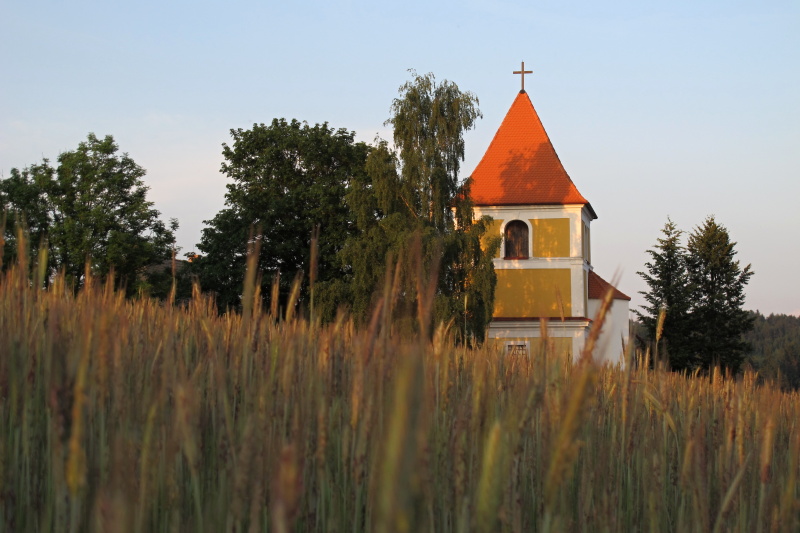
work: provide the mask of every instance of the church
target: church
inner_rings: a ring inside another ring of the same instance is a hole
[[[494,263],[497,280],[493,317],[486,340],[497,344],[507,353],[529,354],[539,348],[546,337],[550,349],[576,359],[580,356],[603,298],[611,291],[612,304],[603,323],[601,334],[593,354],[596,362],[620,363],[629,337],[628,312],[630,298],[597,274],[591,263],[591,225],[598,217],[590,202],[581,194],[565,170],[524,87],[524,62],[521,70],[513,73],[522,75],[522,86],[484,155],[472,174],[471,196],[476,219],[488,214],[493,220],[487,234],[501,236],[501,247]]]

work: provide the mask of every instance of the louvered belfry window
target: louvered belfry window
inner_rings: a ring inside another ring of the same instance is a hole
[[[529,258],[528,245],[528,226],[522,221],[516,220],[508,223],[505,228],[505,259],[512,259]]]

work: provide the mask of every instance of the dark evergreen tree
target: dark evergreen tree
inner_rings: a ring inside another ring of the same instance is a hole
[[[22,170],[12,169],[10,178],[0,181],[0,200],[11,215],[6,227],[7,248],[3,255],[17,253],[17,243],[13,236],[14,226],[20,223],[27,227],[32,253],[42,244],[49,250],[47,270],[52,273],[63,269],[69,281],[77,288],[83,283],[87,259],[94,275],[105,276],[113,270],[117,280],[132,294],[147,283],[148,268],[169,260],[174,250],[177,222],[173,219],[168,227],[160,219],[160,214],[146,198],[148,189],[142,181],[145,171],[126,154],[119,154],[117,145],[110,135],[100,139],[90,133],[85,142],[81,142],[76,150],[65,152],[58,156],[58,166],[54,169],[47,160]]]
[[[727,229],[716,222],[714,216],[709,216],[700,226],[696,227],[689,237],[687,248],[687,271],[691,294],[691,309],[692,333],[689,338],[691,350],[704,368],[718,364],[735,372],[739,369],[745,355],[749,349],[748,343],[742,338],[753,326],[753,319],[743,307],[745,297],[744,289],[753,273],[749,264],[742,269],[736,259],[735,242],[731,242]]]
[[[309,268],[312,230],[318,226],[320,231],[318,279],[323,286],[332,284],[345,273],[336,261],[337,254],[353,231],[353,223],[344,199],[349,182],[361,180],[369,146],[354,141],[354,133],[343,129],[335,130],[325,123],[312,126],[295,120],[274,119],[270,125],[256,124],[249,130],[231,130],[232,145],[223,144],[222,172],[233,181],[227,185],[226,207],[212,219],[207,221],[198,247],[203,256],[191,266],[199,274],[202,290],[215,292],[220,309],[240,306],[248,248],[256,239],[261,241],[258,263],[264,299],[269,300],[271,280],[280,272],[281,294],[285,296],[295,276]],[[334,308],[345,294],[321,299]],[[302,294],[307,294],[308,287],[305,283]]]
[[[645,265],[647,272],[638,272],[648,285],[649,291],[640,291],[646,302],[641,311],[635,311],[649,338],[653,341],[657,339],[666,350],[671,368],[678,370],[691,369],[699,364],[688,344],[691,328],[691,321],[689,320],[690,294],[688,283],[685,251],[680,242],[682,232],[669,218],[654,248],[647,251],[651,258]],[[663,312],[663,322],[659,324],[660,317]],[[661,331],[657,332],[660,324]]]

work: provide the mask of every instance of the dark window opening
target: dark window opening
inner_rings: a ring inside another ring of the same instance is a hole
[[[528,246],[528,226],[522,221],[516,220],[508,223],[505,228],[505,259],[521,259],[529,257]]]
[[[510,356],[528,356],[527,344],[508,344],[507,347],[507,354]]]

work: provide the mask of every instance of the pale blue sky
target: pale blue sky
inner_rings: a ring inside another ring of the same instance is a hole
[[[453,81],[478,95],[484,117],[468,138],[464,177],[475,167],[519,89],[519,77],[511,74],[523,60],[534,73],[526,78],[526,87],[569,175],[600,216],[593,224],[593,259],[597,272],[608,279],[621,272],[620,288],[640,304],[643,284],[637,275],[668,216],[688,231],[711,213],[732,232],[742,263],[752,263],[756,273],[747,290],[747,307],[765,312],[800,314],[800,210],[800,3],[793,1],[557,2],[421,1],[175,2],[4,1],[0,6],[0,174],[73,148],[91,132],[114,135],[121,148],[147,169],[151,198],[164,216],[180,219],[179,244],[188,252],[199,239],[203,220],[211,218],[223,205],[225,179],[219,174],[221,144],[229,139],[228,130],[283,116],[355,130],[362,141],[390,134],[384,125],[391,101],[411,68]]]

